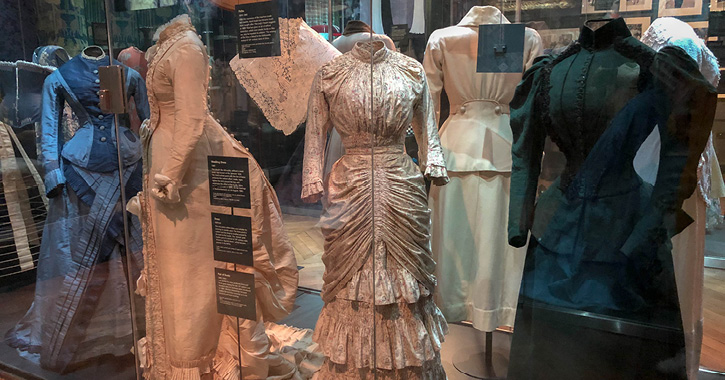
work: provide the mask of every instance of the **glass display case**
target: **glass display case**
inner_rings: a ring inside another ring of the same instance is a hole
[[[719,156],[724,158],[719,58],[723,53],[722,5],[704,0],[561,0],[119,0],[37,0],[0,2],[0,142],[0,296],[0,378],[196,380],[291,379],[704,379],[725,371],[725,264],[725,229],[720,201],[725,192]]]

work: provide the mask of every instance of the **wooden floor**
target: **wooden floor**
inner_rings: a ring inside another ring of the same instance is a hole
[[[709,369],[725,372],[725,270],[706,268],[705,273],[704,308],[704,332],[701,361],[702,366]],[[295,249],[298,265],[303,268],[300,271],[300,286],[318,290],[322,288],[322,276],[324,272],[324,267],[321,258],[324,249],[323,245],[324,239],[317,225],[318,218],[314,217],[291,215],[284,215],[285,228]]]
[[[324,272],[324,267],[321,258],[324,249],[323,247],[324,239],[320,229],[316,225],[319,219],[315,217],[302,216],[286,214],[284,218],[285,229],[294,247],[298,266],[302,267],[299,272],[300,274],[300,286],[317,290],[321,290],[322,286],[322,276]]]
[[[710,369],[725,372],[725,270],[719,269],[705,268],[705,275],[704,304],[704,332],[701,359],[701,366]]]

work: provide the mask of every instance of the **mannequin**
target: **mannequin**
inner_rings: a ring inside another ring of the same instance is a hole
[[[121,51],[118,56],[118,60],[125,65],[137,71],[145,81],[148,67],[148,64],[145,58],[145,53],[137,48],[132,46]],[[130,127],[132,131],[138,133],[142,121],[136,115],[134,102],[130,102],[128,112]]]
[[[430,37],[424,59],[424,65],[439,120],[441,92],[445,89],[451,104],[451,111],[440,131],[441,141],[451,182],[443,187],[432,185],[429,198],[432,215],[432,250],[437,263],[436,276],[441,279],[436,296],[436,301],[449,322],[472,321],[474,328],[484,331],[493,331],[499,326],[513,326],[525,252],[525,248],[513,248],[508,245],[505,238],[509,197],[511,163],[510,146],[513,138],[509,124],[508,104],[514,94],[515,87],[522,79],[522,73],[476,73],[478,41],[478,25],[485,24],[509,23],[497,8],[489,6],[477,7],[471,9],[458,25],[435,31]],[[524,39],[524,67],[529,68],[542,51],[541,39],[535,30],[526,28]]]
[[[656,52],[633,37],[623,19],[589,21],[582,27],[579,40],[558,56],[541,59],[526,73],[512,101],[513,161],[508,232],[509,244],[519,248],[529,241],[513,340],[509,379],[527,378],[547,368],[553,378],[582,378],[582,371],[597,371],[599,377],[684,378],[685,362],[677,358],[685,346],[669,240],[693,221],[682,209],[683,202],[697,187],[696,171],[699,158],[709,138],[718,94],[684,50],[668,46]],[[637,151],[653,129],[659,132],[662,144],[655,186],[643,182],[632,165]],[[566,166],[560,177],[539,196],[536,191],[545,136],[550,136],[567,158]],[[611,334],[592,327],[592,315],[612,320],[613,329],[622,322],[668,335],[665,341],[631,333]],[[552,362],[571,362],[566,366],[551,366]],[[586,363],[571,357],[587,357]]]
[[[43,234],[34,302],[27,314],[6,336],[7,343],[19,349],[22,355],[48,369],[63,372],[70,365],[101,355],[126,355],[130,349],[131,327],[127,282],[123,267],[121,252],[127,243],[132,256],[130,272],[139,273],[141,269],[141,233],[138,218],[128,218],[130,241],[123,238],[123,205],[120,205],[117,145],[121,151],[124,181],[127,193],[133,194],[141,188],[141,147],[139,138],[124,125],[119,126],[121,141],[116,141],[113,115],[104,113],[99,108],[99,89],[98,68],[109,64],[109,58],[99,46],[89,46],[46,78],[43,88],[43,104],[41,128],[41,161],[45,169],[45,188],[49,201],[49,210]],[[125,97],[134,97],[139,118],[145,118],[149,115],[145,84],[136,70],[124,67],[127,83]],[[66,102],[79,123],[77,127],[64,122]]]
[[[402,54],[388,50],[383,41],[357,42],[353,49],[322,67],[315,76],[311,92],[306,133],[302,189],[302,200],[313,202],[323,199],[323,213],[319,222],[325,239],[323,288],[321,295],[325,304],[316,325],[314,338],[327,358],[316,378],[320,380],[386,379],[437,380],[446,378],[440,359],[440,346],[448,325],[431,297],[437,283],[433,273],[435,265],[429,250],[429,211],[426,201],[423,175],[443,186],[448,180],[424,70],[418,62]],[[334,166],[327,178],[323,178],[324,146],[328,132],[333,127],[339,130],[347,152]],[[413,128],[419,146],[420,167],[416,166],[404,151],[403,138],[409,125]],[[370,88],[383,96],[372,96]],[[370,171],[375,161],[374,180]],[[379,116],[371,120],[370,112]],[[374,197],[376,213],[371,206]]]

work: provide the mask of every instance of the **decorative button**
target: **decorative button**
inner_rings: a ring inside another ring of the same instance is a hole
[[[98,79],[97,78],[94,82],[98,84],[99,82],[100,84],[100,80]]]
[[[100,140],[101,142],[105,142],[107,140],[106,137],[101,137]]]
[[[105,130],[106,127],[102,125],[102,126],[99,127],[100,130]]]
[[[100,120],[101,120],[105,117],[103,115],[99,115],[98,118]]]
[[[97,91],[96,94],[100,96],[100,91]]]
[[[496,106],[494,109],[495,114],[497,115],[501,115],[502,113],[502,111],[501,106]]]
[[[465,106],[461,106],[459,112],[460,113],[462,114],[466,112],[466,106],[464,105]]]
[[[94,74],[98,74],[100,72],[97,70],[98,69],[94,70],[93,71]]]

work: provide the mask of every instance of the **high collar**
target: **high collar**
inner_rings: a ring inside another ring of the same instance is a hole
[[[190,17],[186,14],[182,14],[172,19],[172,20],[158,28],[154,36],[155,38],[158,37],[158,44],[161,44],[167,40],[179,34],[184,33],[187,31],[192,31],[195,33],[196,31],[193,25],[192,25]]]
[[[377,41],[365,41],[356,43],[351,52],[352,55],[362,61],[368,63],[378,63],[385,59],[389,51],[386,47],[383,41],[375,40]]]
[[[597,50],[610,47],[615,41],[632,36],[623,18],[618,18],[610,21],[593,31],[588,25],[589,21],[582,26],[580,36],[578,41],[584,48]]]
[[[490,24],[497,24],[501,23],[506,24],[510,23],[508,19],[504,16],[498,8],[491,6],[473,6],[464,17],[457,25],[465,27],[478,27],[479,25]]]
[[[372,33],[372,29],[369,25],[362,21],[356,20],[350,20],[346,25],[345,29],[343,33],[344,36],[348,36],[353,34],[364,33]]]

